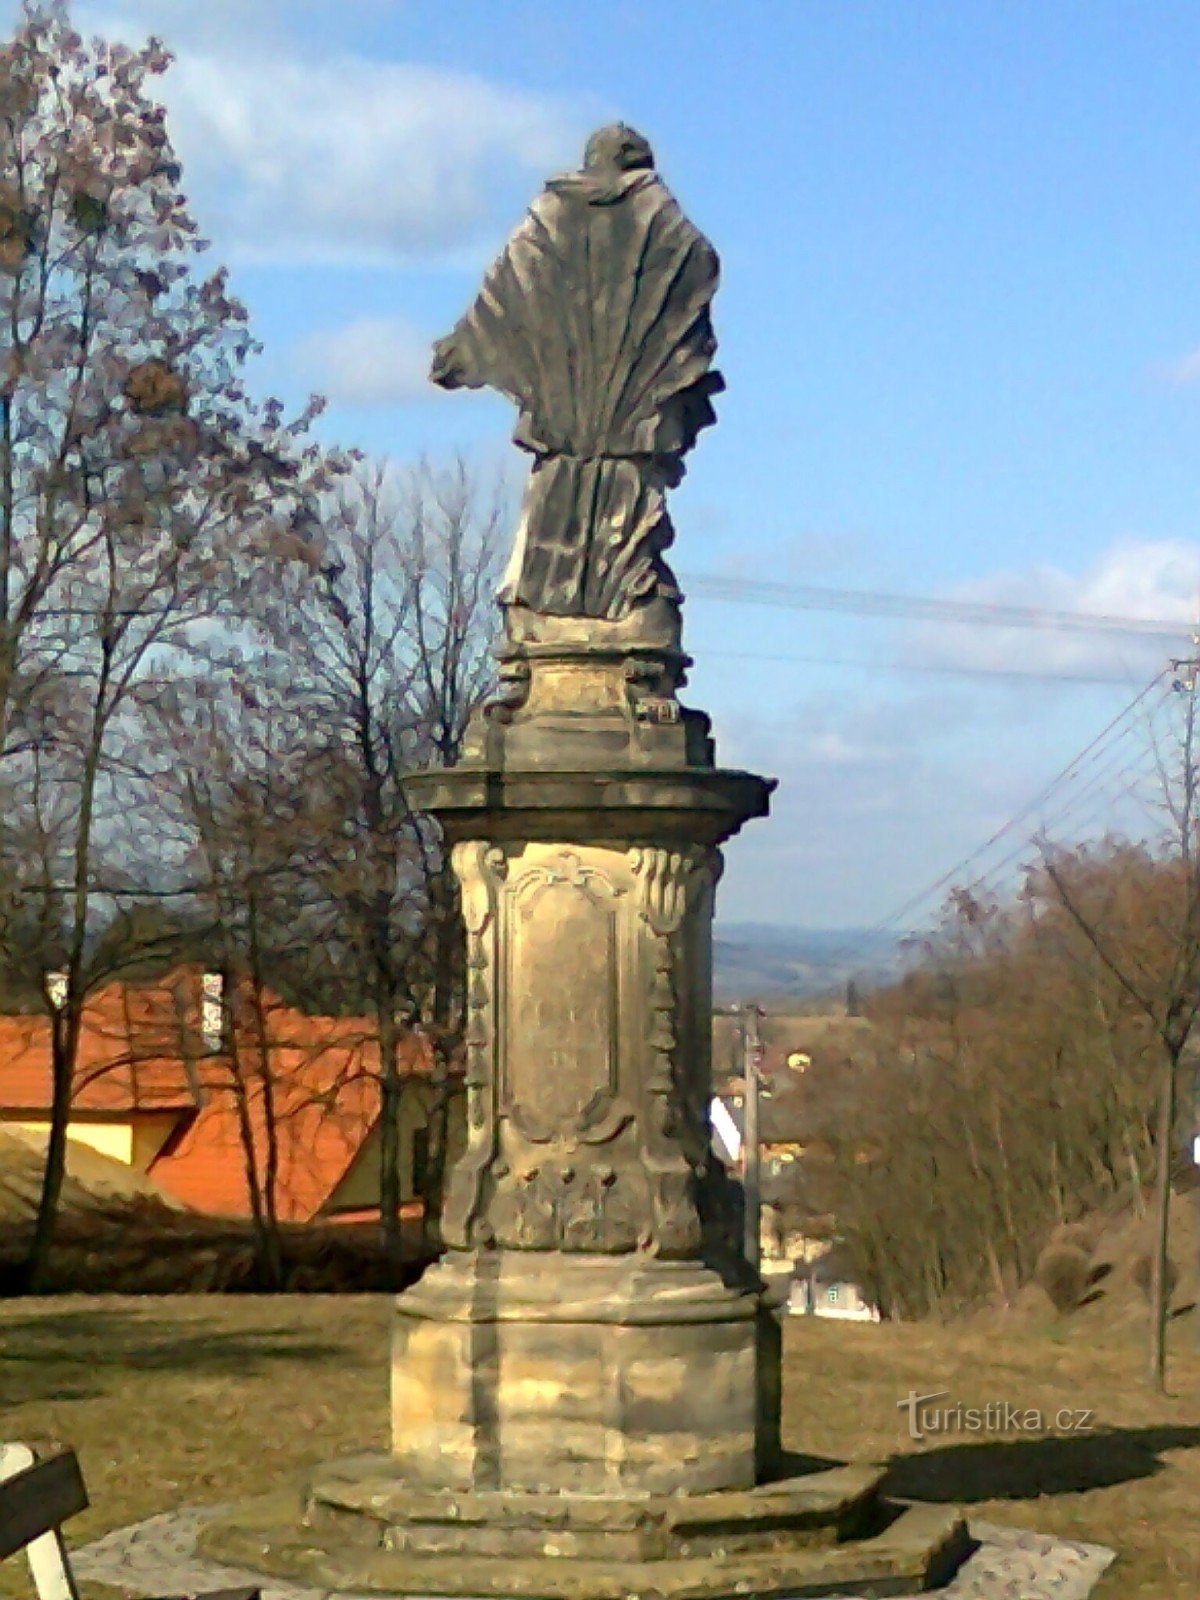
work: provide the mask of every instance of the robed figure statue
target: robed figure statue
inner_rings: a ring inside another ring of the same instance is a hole
[[[683,477],[683,459],[700,429],[716,420],[710,398],[724,386],[711,364],[715,349],[709,308],[718,283],[718,257],[708,240],[687,220],[657,175],[648,141],[622,123],[601,130],[588,141],[583,169],[549,181],[487,275],[478,298],[452,332],[437,344],[431,377],[444,388],[490,386],[512,398],[520,410],[514,441],[534,457],[513,555],[499,596],[504,604],[541,615],[621,621],[656,600],[678,614],[679,591],[663,556],[674,535],[663,495]]]

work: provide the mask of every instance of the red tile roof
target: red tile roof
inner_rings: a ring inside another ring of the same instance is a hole
[[[139,1111],[194,1111],[198,1100],[188,1070],[188,1056],[199,1049],[196,1006],[185,975],[178,975],[160,984],[134,987],[112,984],[88,999],[83,1016],[73,1099],[78,1111],[119,1115]],[[6,1110],[38,1114],[50,1111],[52,1077],[49,1017],[42,1014],[31,1016],[0,1016],[0,1105]]]
[[[78,1111],[119,1116],[177,1110],[179,1123],[149,1167],[154,1183],[185,1204],[212,1214],[247,1216],[252,1210],[246,1165],[252,1160],[261,1193],[272,1149],[276,1170],[276,1208],[280,1221],[310,1221],[340,1182],[379,1114],[378,1049],[367,1019],[311,1017],[265,995],[259,1029],[257,1011],[239,994],[231,1007],[234,1050],[214,1055],[202,1051],[199,1032],[199,974],[182,972],[155,986],[105,988],[89,1002],[85,1015],[75,1102]],[[46,1113],[50,1103],[50,1045],[48,1021],[43,1017],[0,1017],[0,1111]],[[403,1071],[424,1075],[431,1069],[432,1051],[423,1036],[414,1032],[401,1041]]]
[[[236,1055],[208,1057],[201,1065],[203,1109],[151,1165],[153,1181],[186,1203],[214,1214],[247,1215],[252,1210],[247,1160],[253,1160],[262,1193],[274,1133],[277,1215],[284,1221],[307,1221],[315,1216],[345,1174],[379,1114],[378,1050],[363,1021],[309,1018],[280,1006],[268,1013],[266,1066],[258,1049],[246,1040]],[[427,1046],[412,1036],[404,1042],[408,1071],[425,1072],[430,1067]],[[254,1155],[247,1158],[247,1137]]]

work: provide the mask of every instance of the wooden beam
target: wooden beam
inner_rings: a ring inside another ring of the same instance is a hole
[[[16,1554],[41,1536],[59,1528],[63,1522],[85,1509],[89,1503],[77,1458],[73,1451],[65,1451],[0,1478],[0,1560]]]

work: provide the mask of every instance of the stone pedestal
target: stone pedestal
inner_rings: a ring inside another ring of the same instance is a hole
[[[440,820],[460,887],[467,942],[467,1149],[450,1177],[442,1224],[448,1256],[398,1302],[393,1367],[393,1456],[406,1481],[461,1489],[630,1494],[748,1489],[767,1472],[778,1449],[777,1417],[761,1397],[776,1389],[761,1284],[737,1258],[734,1194],[710,1153],[711,925],[722,843],[749,817],[765,813],[771,784],[752,775],[715,770],[706,717],[683,711],[674,694],[686,660],[670,640],[612,625],[585,645],[562,621],[529,620],[506,662],[509,698],[476,722],[462,766],[413,779],[414,800]]]
[[[898,1511],[879,1500],[879,1468],[789,1469],[779,1446],[780,1328],[761,1281],[741,1258],[738,1192],[710,1153],[711,925],[723,843],[748,819],[766,814],[770,783],[715,767],[706,717],[681,709],[676,694],[685,665],[668,612],[617,625],[519,616],[510,628],[504,699],[475,722],[461,766],[411,778],[412,803],[439,819],[461,889],[466,938],[467,1148],[450,1176],[442,1222],[447,1255],[396,1302],[390,1454],[331,1464],[306,1485],[301,1516],[252,1507],[203,1535],[209,1552],[339,1590],[434,1595],[570,1596],[903,1593],[941,1579],[966,1548],[961,1520],[945,1508]]]
[[[703,1264],[626,1256],[500,1251],[448,1256],[398,1301],[393,1371],[393,1459],[405,1482],[423,1488],[626,1496],[750,1488],[775,1467],[778,1450],[777,1408],[758,1385],[773,1370],[772,1319],[753,1288],[731,1286]]]

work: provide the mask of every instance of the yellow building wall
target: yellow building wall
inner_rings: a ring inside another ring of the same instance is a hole
[[[376,1209],[380,1202],[380,1163],[379,1130],[377,1124],[368,1135],[349,1169],[322,1208],[322,1215],[335,1215],[339,1212]],[[399,1112],[399,1143],[400,1201],[407,1203],[417,1198],[414,1183],[414,1147],[419,1131],[426,1127],[433,1091],[426,1082],[408,1083],[401,1096]],[[465,1095],[460,1085],[451,1090],[448,1104],[446,1166],[451,1166],[461,1154],[466,1142]]]
[[[147,1173],[151,1164],[180,1120],[179,1113],[173,1112],[139,1113],[132,1126],[131,1163],[138,1172]]]
[[[99,1123],[73,1122],[68,1126],[68,1137],[105,1155],[129,1165],[133,1165],[134,1149],[134,1131],[131,1123],[109,1122]],[[51,1125],[47,1122],[4,1119],[10,1125],[22,1130],[48,1136]]]

